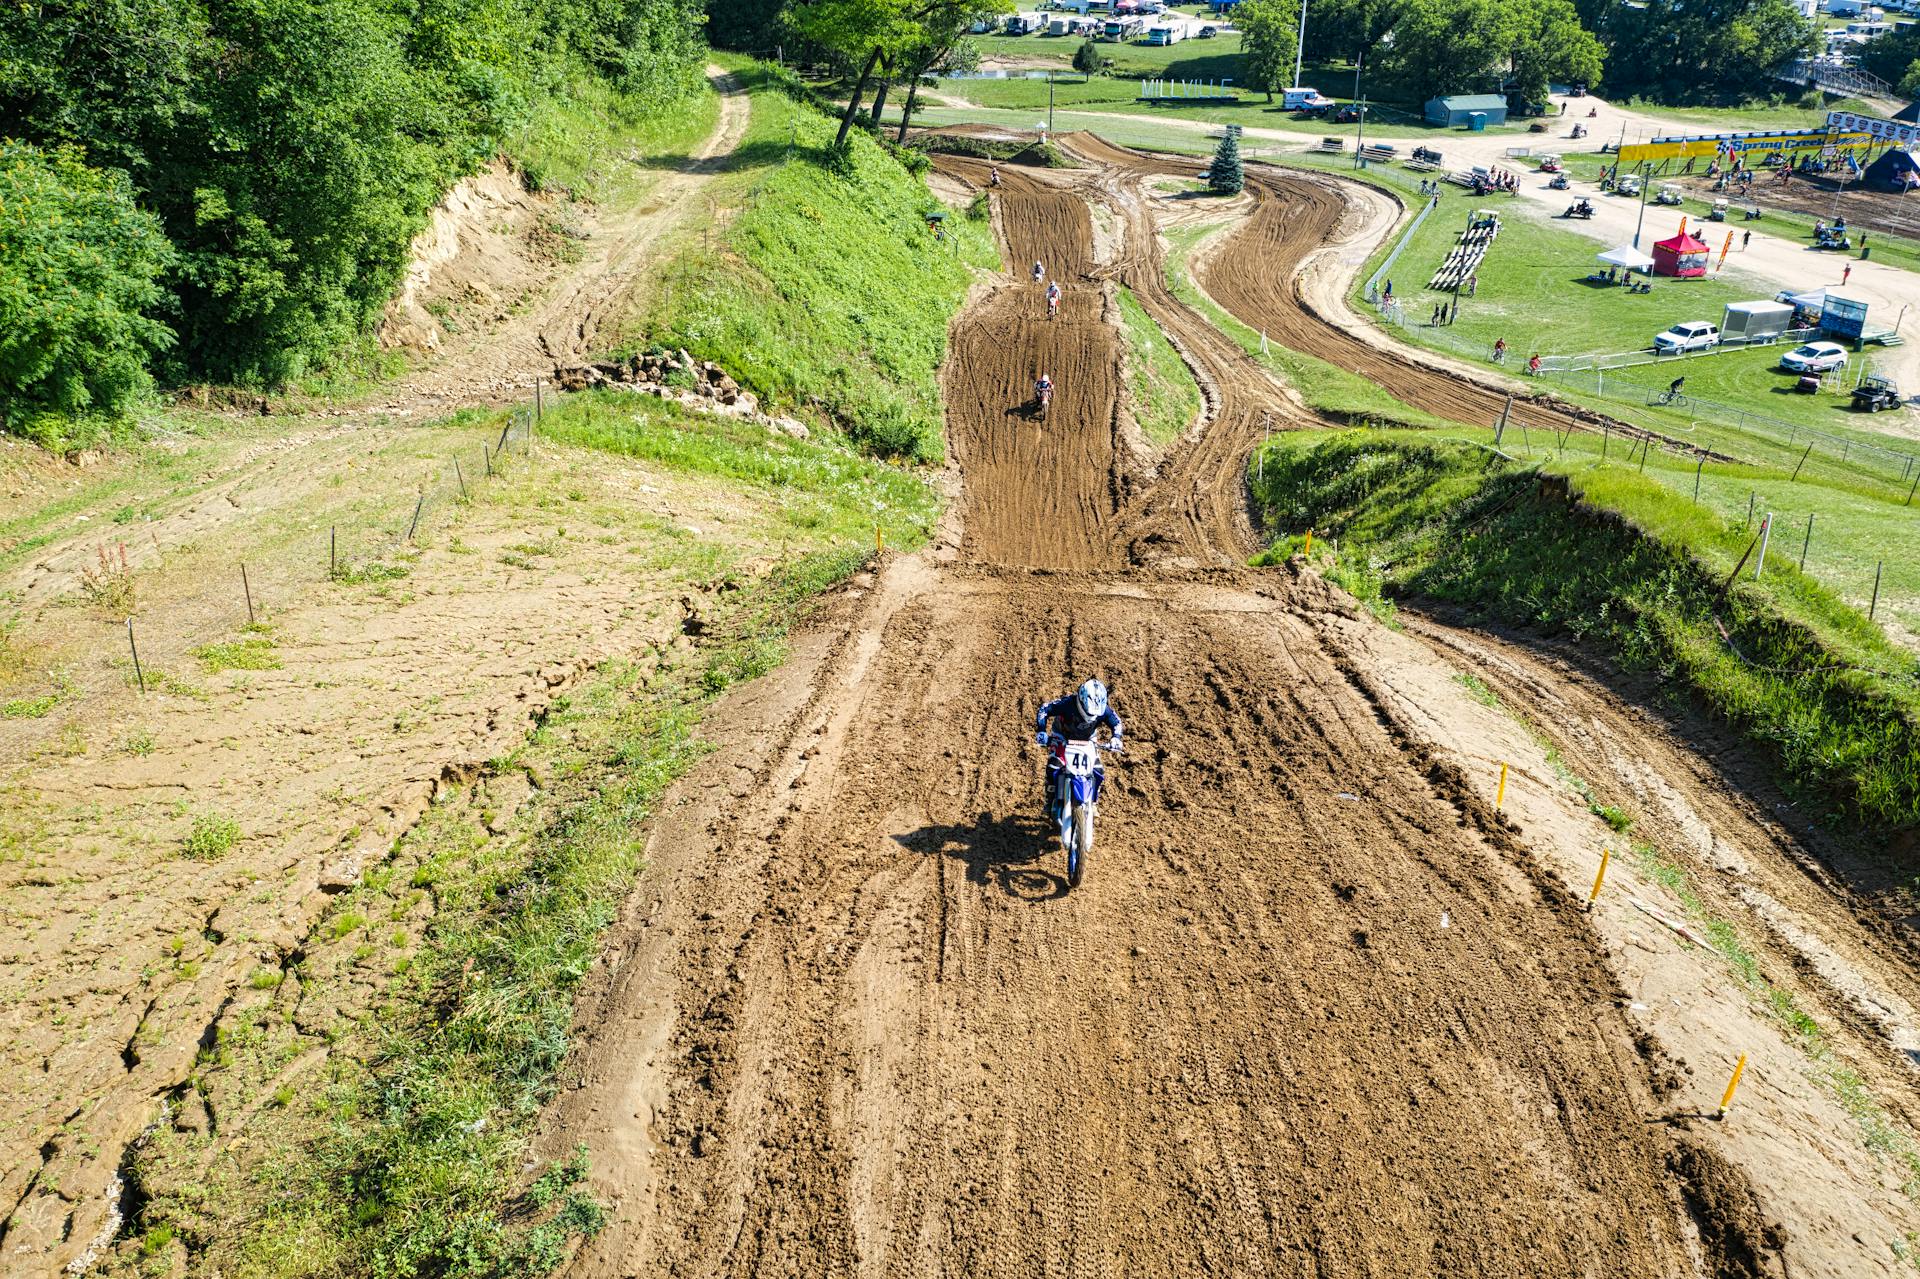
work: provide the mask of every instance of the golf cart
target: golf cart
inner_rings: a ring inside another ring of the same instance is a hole
[[[1826,250],[1836,250],[1845,251],[1851,249],[1851,240],[1843,232],[1827,227],[1817,228],[1815,248]]]
[[[1682,203],[1681,189],[1674,183],[1662,183],[1655,198],[1655,203],[1664,206],[1676,206]]]
[[[1562,168],[1560,155],[1549,154],[1541,157],[1538,166],[1539,172],[1552,173],[1559,173]]]
[[[1563,216],[1570,219],[1574,218],[1591,219],[1594,215],[1595,210],[1589,198],[1582,197],[1569,206]]]
[[[1638,174],[1628,173],[1618,178],[1613,189],[1615,193],[1628,196],[1636,196],[1641,193],[1643,184],[1642,178]]]
[[[1870,412],[1899,408],[1902,402],[1898,389],[1889,378],[1877,375],[1868,375],[1852,392],[1852,407],[1855,411]]]
[[[1567,174],[1561,172],[1555,174],[1549,181],[1547,185],[1549,189],[1562,191],[1570,189],[1570,182]]]
[[[1707,219],[1714,222],[1724,222],[1728,219],[1729,204],[1727,200],[1721,199],[1714,201]]]

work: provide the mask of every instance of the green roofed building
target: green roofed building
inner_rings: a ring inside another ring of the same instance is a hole
[[[1505,123],[1508,109],[1506,97],[1495,94],[1472,95],[1452,95],[1432,98],[1425,105],[1424,113],[1427,123],[1466,128],[1474,127],[1473,116],[1482,116],[1481,128]]]

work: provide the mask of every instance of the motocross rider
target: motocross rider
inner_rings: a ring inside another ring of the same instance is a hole
[[[1104,726],[1110,730],[1112,750],[1120,750],[1122,743],[1122,722],[1110,706],[1106,687],[1098,678],[1090,678],[1074,692],[1043,704],[1036,715],[1036,742],[1044,747],[1048,745],[1048,721],[1053,720],[1053,731],[1069,741],[1091,741],[1099,727]],[[1046,806],[1050,813],[1054,806],[1060,772],[1059,762],[1050,754],[1045,786]]]

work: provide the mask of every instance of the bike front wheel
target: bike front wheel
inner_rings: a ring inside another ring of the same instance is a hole
[[[1091,804],[1083,804],[1075,811],[1072,844],[1068,860],[1068,882],[1070,888],[1078,888],[1082,882],[1093,842],[1095,810]]]

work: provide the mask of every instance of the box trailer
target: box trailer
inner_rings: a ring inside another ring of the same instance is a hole
[[[1180,41],[1185,35],[1185,25],[1159,25],[1148,29],[1148,44],[1158,46],[1167,46]]]
[[[1789,328],[1795,309],[1788,303],[1776,301],[1752,301],[1727,304],[1720,327],[1724,341],[1749,343],[1768,342],[1778,339]]]

